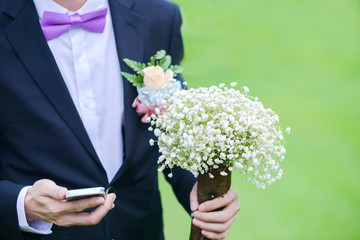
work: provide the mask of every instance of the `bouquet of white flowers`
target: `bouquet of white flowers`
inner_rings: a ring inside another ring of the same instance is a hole
[[[241,174],[246,176],[246,180],[250,181],[258,187],[263,189],[281,177],[283,173],[279,163],[284,159],[285,150],[283,133],[279,124],[279,117],[273,110],[265,108],[258,99],[248,95],[249,89],[244,86],[241,91],[226,87],[221,83],[219,87],[201,88],[178,91],[168,99],[168,109],[160,114],[160,109],[154,109],[158,114],[152,116],[150,130],[153,130],[157,140],[150,140],[150,145],[158,144],[161,155],[158,161],[160,165],[159,171],[163,171],[167,167],[171,169],[175,166],[188,170],[198,177],[198,199],[200,203],[225,194],[230,188],[231,178],[230,173],[238,168]],[[203,239],[200,230],[192,225],[191,239]],[[290,127],[285,130],[290,133]],[[236,83],[230,85],[235,88]],[[169,177],[173,177],[171,172]]]
[[[214,178],[213,171],[221,166],[226,168],[219,174],[223,176],[227,176],[227,171],[231,172],[236,169],[240,169],[240,174],[247,176],[246,180],[250,181],[259,188],[263,188],[281,178],[282,172],[279,164],[284,158],[285,151],[283,134],[279,122],[279,118],[273,110],[264,108],[263,104],[256,98],[249,96],[247,87],[243,87],[243,92],[227,87],[221,83],[219,87],[201,88],[178,91],[168,100],[169,108],[162,115],[152,115],[152,129],[159,140],[150,140],[151,145],[157,142],[161,155],[158,161],[160,165],[159,172],[166,167],[172,168],[178,166],[193,173],[196,177],[200,174],[208,174],[209,178]]]

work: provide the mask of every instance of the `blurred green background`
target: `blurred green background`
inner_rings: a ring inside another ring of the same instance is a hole
[[[182,64],[185,68],[184,76],[190,87],[208,86],[236,81],[249,87],[251,95],[259,97],[266,107],[270,107],[277,112],[284,127],[291,126],[292,132],[287,138],[287,155],[282,166],[284,174],[282,179],[264,190],[260,190],[250,183],[244,182],[244,178],[235,172],[233,176],[233,186],[239,193],[239,199],[243,207],[227,238],[231,240],[240,239],[360,239],[360,93],[360,2],[356,0],[218,0],[175,0],[181,7],[184,21],[182,29],[185,47],[185,57]],[[164,209],[166,240],[181,240],[188,239],[190,228],[190,219],[176,200],[169,186],[160,174],[160,184]]]

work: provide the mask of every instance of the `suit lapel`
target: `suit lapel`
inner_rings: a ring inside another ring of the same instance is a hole
[[[134,0],[109,0],[109,3],[112,19],[117,49],[121,70],[122,71],[129,72],[133,71],[129,67],[124,64],[123,59],[127,58],[138,61],[143,62],[144,46],[144,19],[140,15],[130,10],[135,3]],[[125,156],[123,165],[113,180],[114,182],[125,171],[133,154],[136,150],[135,141],[136,143],[136,134],[138,127],[138,123],[139,123],[137,114],[135,110],[132,106],[133,101],[137,96],[137,90],[127,81],[123,79],[124,102],[125,132],[124,130]]]
[[[32,1],[27,1],[24,8],[9,27],[6,32],[7,37],[21,60],[34,80],[42,91],[45,96],[52,105],[59,115],[95,161],[101,164],[93,147],[69,93],[65,83],[56,64],[55,60],[48,46],[41,29],[35,7]]]

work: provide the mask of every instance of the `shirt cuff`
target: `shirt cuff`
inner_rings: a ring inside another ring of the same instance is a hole
[[[29,232],[37,234],[47,235],[52,233],[51,229],[53,224],[39,220],[31,221],[32,222],[27,222],[26,218],[24,202],[26,193],[31,186],[27,186],[22,188],[18,196],[17,201],[17,212],[19,227],[21,231],[25,232]]]

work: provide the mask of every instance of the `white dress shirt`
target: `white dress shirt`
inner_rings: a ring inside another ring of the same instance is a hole
[[[86,31],[79,26],[70,28],[67,32],[58,37],[48,41],[48,43],[74,103],[84,125],[88,135],[106,172],[110,183],[122,164],[123,156],[123,144],[121,130],[123,118],[123,91],[121,74],[111,18],[109,9],[106,18],[106,25],[103,33],[97,33]],[[67,14],[83,14],[104,7],[108,7],[108,2],[105,0],[88,0],[80,9],[75,12],[71,12],[51,0],[34,0],[40,21],[44,11],[49,11]],[[38,221],[27,223],[24,208],[24,200],[28,187],[26,187],[20,192],[17,203],[18,217],[21,230],[31,232],[42,234],[47,234],[51,233],[52,224]]]

